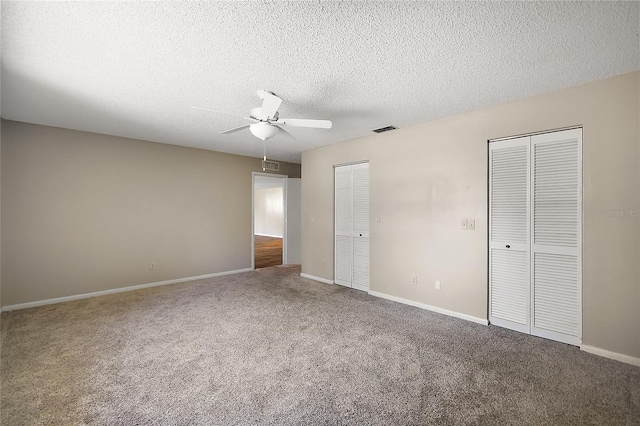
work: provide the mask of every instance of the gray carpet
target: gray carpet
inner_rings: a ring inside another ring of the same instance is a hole
[[[215,424],[226,425],[267,424],[370,424],[393,425],[438,424],[629,424],[640,425],[640,368],[581,352],[578,348],[494,327],[483,326],[376,298],[355,290],[323,284],[299,277],[300,268],[276,267],[253,272],[23,310],[2,313],[1,396],[1,420],[4,425],[111,424]]]

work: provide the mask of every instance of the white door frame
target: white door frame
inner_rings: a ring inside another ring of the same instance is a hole
[[[283,179],[283,265],[285,260],[286,244],[286,233],[287,197],[286,180],[288,175],[275,174],[269,173],[258,172],[252,171],[251,214],[251,269],[255,271],[255,180],[257,176],[261,177],[278,178]]]

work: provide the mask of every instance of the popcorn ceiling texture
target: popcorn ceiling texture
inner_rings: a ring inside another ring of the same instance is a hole
[[[260,157],[263,143],[246,131],[220,136],[221,131],[246,123],[240,118],[188,109],[197,106],[244,115],[260,103],[254,91],[267,88],[282,97],[281,117],[331,119],[335,126],[331,130],[289,128],[296,139],[280,134],[267,142],[269,158],[298,162],[302,151],[371,134],[369,130],[390,124],[402,127],[482,107],[512,101],[640,69],[640,4],[636,2],[446,2],[2,2],[2,118]]]

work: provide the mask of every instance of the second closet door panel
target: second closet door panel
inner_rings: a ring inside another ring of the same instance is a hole
[[[530,293],[529,200],[530,196],[529,165],[529,136],[512,140],[490,143],[490,189],[489,257],[490,267],[489,271],[490,285],[490,321],[494,324],[526,333],[530,333]]]
[[[351,166],[335,167],[335,225],[335,255],[335,283],[351,287],[352,265],[352,207],[351,196],[352,189]]]
[[[572,344],[580,344],[581,338],[581,195],[581,145],[582,133],[579,128],[565,131],[533,136],[531,141],[532,147],[532,172],[533,176],[532,213],[532,243],[533,263],[531,280],[532,284],[532,334]]]
[[[353,201],[353,238],[352,242],[353,252],[353,265],[352,286],[357,289],[367,291],[369,290],[370,271],[369,258],[369,228],[370,224],[369,213],[369,163],[352,165]]]

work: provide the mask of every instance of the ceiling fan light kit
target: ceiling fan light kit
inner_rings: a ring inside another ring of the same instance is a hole
[[[252,134],[258,138],[264,141],[276,135],[279,131],[278,127],[272,125],[267,122],[262,121],[257,123],[249,125],[249,129]]]

